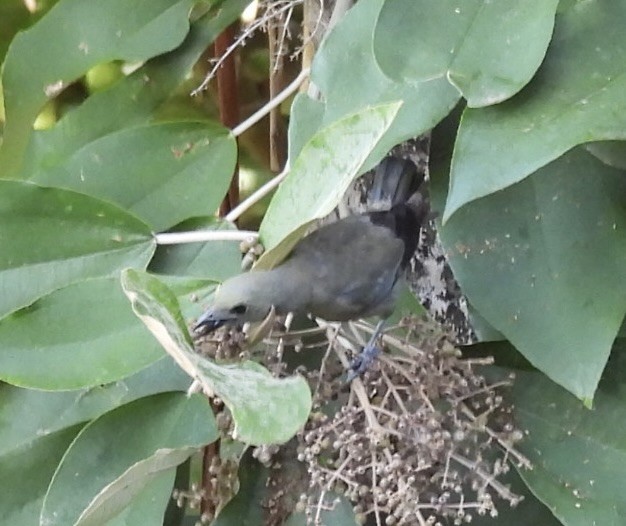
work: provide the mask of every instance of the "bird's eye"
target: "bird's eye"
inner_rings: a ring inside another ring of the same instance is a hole
[[[238,315],[240,315],[245,313],[247,309],[246,305],[242,304],[237,304],[239,305],[236,305],[230,309],[230,313]]]

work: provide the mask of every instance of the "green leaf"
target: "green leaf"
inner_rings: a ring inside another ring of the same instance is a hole
[[[407,316],[426,315],[427,312],[420,302],[417,296],[413,293],[408,284],[403,283],[397,295],[394,312],[392,314],[387,320],[387,325],[392,325],[400,322],[401,319]]]
[[[510,98],[524,87],[536,72],[543,59],[552,33],[558,0],[528,0],[521,2],[514,0],[500,0],[493,2],[482,0],[388,0],[382,7],[374,35],[374,52],[383,72],[393,79],[414,82],[445,77],[467,100],[468,106],[477,107],[495,104]]]
[[[503,334],[533,365],[580,398],[590,403],[626,310],[626,210],[623,205],[623,197],[626,193],[626,178],[624,172],[606,166],[580,148],[558,159],[515,186],[464,207],[439,230],[455,275],[472,305],[492,326]],[[446,182],[436,166],[432,171],[436,193]]]
[[[155,478],[186,460],[196,449],[217,439],[218,432],[208,400],[200,393],[189,397],[183,393],[167,393],[137,400],[104,415],[86,426],[78,435],[64,456],[55,473],[45,498],[40,523],[52,526],[88,525],[99,526],[118,513]]]
[[[162,283],[148,274],[129,269],[123,273],[122,284],[136,314],[153,333],[166,350],[189,375],[199,382],[207,393],[213,393],[222,399],[231,412],[235,423],[234,439],[254,445],[286,442],[305,424],[311,408],[311,396],[306,382],[300,375],[281,379],[272,377],[270,373],[255,362],[247,361],[235,364],[217,364],[203,357],[194,351],[174,296]]]
[[[124,403],[155,393],[177,390],[185,392],[191,382],[168,355],[151,366],[128,378],[111,384],[86,390],[59,392],[47,392],[18,388],[5,384],[0,385],[0,482],[5,490],[0,495],[0,507],[3,519],[13,525],[29,526],[39,523],[39,517],[44,496],[57,465],[70,443],[81,428],[79,424],[98,416]]]
[[[610,166],[624,170],[626,170],[626,141],[600,141],[586,144],[585,146],[586,150],[604,163]]]
[[[59,123],[49,130],[34,132],[24,159],[23,176],[61,164],[82,148],[98,139],[121,129],[148,123],[154,119],[156,110],[183,81],[217,35],[227,26],[234,21],[250,0],[230,0],[222,3],[217,11],[212,11],[193,24],[184,42],[174,51],[154,58],[107,90],[90,96],[85,102],[65,116]]]
[[[303,146],[320,126],[330,125],[336,121],[372,105],[397,101],[403,102],[394,121],[372,147],[367,160],[363,164],[361,173],[372,167],[395,145],[407,139],[417,136],[433,127],[454,107],[459,98],[458,91],[443,78],[430,79],[417,83],[398,82],[387,77],[381,70],[374,57],[373,41],[376,22],[384,0],[360,0],[329,33],[315,56],[312,66],[311,79],[323,94],[324,105],[301,97],[293,108],[290,129],[290,159],[295,160]],[[392,41],[396,40],[398,33],[394,28]]]
[[[217,288],[218,282],[211,280],[181,278],[161,275],[157,277],[176,295],[182,315],[190,324],[204,311],[204,307]]]
[[[171,122],[131,128],[109,134],[86,145],[61,164],[54,168],[35,173],[30,179],[42,185],[67,188],[114,203],[134,214],[156,231],[165,230],[190,217],[211,214],[217,209],[230,184],[237,154],[235,140],[226,129],[209,122]]]
[[[324,102],[312,99],[304,93],[298,93],[295,97],[290,110],[290,120],[288,130],[289,156],[293,159],[297,157],[305,144],[322,126],[326,109],[326,105]]]
[[[164,516],[167,505],[171,498],[176,469],[172,469],[164,471],[147,484],[145,488],[133,498],[129,505],[115,518],[106,522],[106,526],[163,526],[164,522]]]
[[[0,494],[0,507],[3,523],[13,526],[31,526],[39,524],[39,518],[44,496],[54,472],[63,455],[82,426],[75,426],[57,432],[39,436],[31,442],[6,454],[0,455],[0,480],[3,490]],[[20,413],[15,416],[15,420],[3,419],[1,429],[19,424],[19,419],[24,418],[29,419],[29,411],[22,407]]]
[[[9,48],[2,71],[6,117],[4,140],[0,154],[0,164],[4,167],[5,175],[17,175],[32,129],[32,124],[43,105],[71,82],[96,64],[116,59],[131,61],[141,61],[173,49],[182,42],[189,29],[188,15],[194,0],[144,0],[134,3],[131,10],[127,0],[62,0],[34,26],[16,37]]]
[[[80,423],[96,417],[124,403],[156,393],[176,390],[185,392],[191,381],[168,355],[153,365],[126,379],[107,385],[86,390],[59,392],[47,392],[18,388],[5,384],[0,385],[0,482],[4,489],[0,494],[0,507],[4,521],[16,526],[38,524],[43,499],[53,474],[62,456],[81,427]],[[144,524],[140,521],[134,524]]]
[[[0,412],[2,425],[0,425],[0,458],[10,455],[22,448],[39,447],[34,445],[38,440],[97,417],[121,405],[145,396],[168,391],[186,391],[190,384],[190,379],[176,365],[170,357],[166,356],[156,363],[125,379],[106,385],[84,390],[60,392],[48,392],[25,389],[4,384],[0,385]]]
[[[533,464],[533,469],[520,473],[535,495],[545,503],[562,523],[571,526],[606,525],[619,526],[626,522],[626,500],[623,490],[623,474],[626,469],[626,385],[624,381],[626,373],[625,347],[622,341],[613,355],[594,400],[594,411],[586,410],[576,399],[538,373],[519,372],[512,393],[518,424],[529,433],[520,447]]]
[[[620,0],[608,0],[602,4],[577,2],[557,16],[553,38],[543,63],[533,81],[516,97],[499,105],[487,108],[465,110],[459,131],[453,159],[449,194],[443,219],[444,223],[460,208],[473,200],[486,196],[515,184],[576,145],[591,141],[626,138],[626,51],[621,34],[611,29],[624,26],[626,22],[626,4]]]
[[[103,278],[70,285],[41,298],[31,305],[4,318],[0,323],[0,379],[17,386],[49,390],[65,390],[96,386],[127,377],[162,358],[164,353],[147,330],[134,315],[116,278]]]
[[[294,163],[288,176],[281,184],[271,202],[260,227],[260,236],[266,250],[258,263],[261,267],[272,267],[284,258],[302,235],[309,223],[326,215],[332,211],[358,173],[369,154],[392,123],[402,103],[395,102],[366,108],[330,125],[316,133],[304,147]]]
[[[67,190],[43,188],[24,182],[0,180],[0,243],[3,247],[0,253],[0,318],[11,312],[28,305],[38,298],[56,289],[88,278],[117,275],[121,269],[130,266],[145,267],[154,250],[154,241],[149,228],[142,222],[111,204]]]
[[[210,241],[202,243],[192,243],[172,245],[159,245],[149,267],[150,272],[172,276],[185,276],[220,282],[232,276],[241,272],[241,264],[242,254],[239,248],[239,242],[233,241]],[[235,226],[231,223],[211,217],[203,217],[187,221],[177,226],[171,232],[202,230],[236,230]],[[204,195],[200,191],[198,195]]]

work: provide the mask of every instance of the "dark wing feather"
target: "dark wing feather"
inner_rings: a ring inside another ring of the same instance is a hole
[[[381,186],[372,189],[393,203],[391,210],[373,212],[345,218],[320,228],[300,241],[284,265],[291,267],[291,271],[300,274],[299,282],[310,289],[308,311],[327,320],[344,320],[376,314],[387,316],[393,311],[394,297],[394,288],[398,279],[414,253],[419,239],[420,227],[428,212],[427,206],[419,194],[415,194],[407,201],[408,196],[423,180],[416,176],[415,166],[409,161],[388,157],[378,166],[376,177]]]
[[[367,214],[374,225],[382,226],[388,229],[397,238],[402,241],[404,248],[401,264],[401,268],[406,268],[417,247],[420,233],[420,228],[427,215],[427,209],[424,205],[418,208],[407,203],[403,203],[394,206],[391,210],[382,212],[372,212]]]
[[[330,320],[343,320],[377,313],[388,310],[388,303],[392,301],[391,294],[398,277],[405,248],[402,241],[386,226],[372,223],[369,213],[358,216],[352,216],[323,227],[306,237],[297,245],[289,259],[285,264],[301,270],[308,280],[312,288],[310,312]]]

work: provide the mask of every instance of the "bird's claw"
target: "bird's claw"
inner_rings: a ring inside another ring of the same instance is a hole
[[[369,344],[362,349],[362,350],[351,362],[347,377],[347,382],[350,382],[367,371],[372,364],[376,359],[382,350],[376,345]]]

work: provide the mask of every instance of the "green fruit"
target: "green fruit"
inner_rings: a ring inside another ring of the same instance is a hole
[[[57,118],[56,104],[53,100],[47,102],[35,120],[32,127],[36,130],[43,130],[51,128],[56,124]]]
[[[96,65],[85,74],[85,84],[90,94],[105,90],[109,88],[124,76],[121,63],[117,62],[109,62]]]

